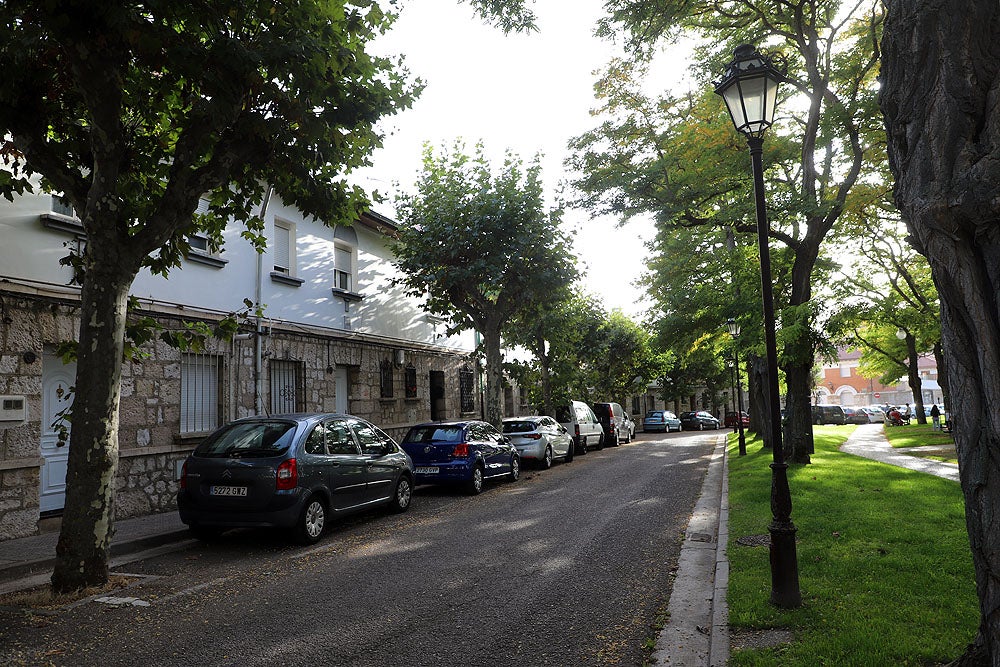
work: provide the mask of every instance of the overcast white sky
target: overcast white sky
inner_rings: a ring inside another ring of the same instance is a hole
[[[539,0],[532,6],[538,16],[539,31],[530,35],[508,35],[479,21],[468,6],[454,0],[408,0],[392,32],[376,44],[380,53],[403,53],[410,71],[427,82],[426,89],[411,109],[382,124],[387,134],[384,148],[373,156],[374,167],[362,173],[359,182],[392,197],[396,183],[405,190],[411,189],[420,169],[421,146],[427,140],[437,147],[462,137],[470,149],[480,139],[497,162],[508,147],[526,160],[541,151],[544,179],[551,194],[562,179],[567,140],[591,128],[596,122],[589,114],[593,102],[594,71],[602,67],[612,55],[612,47],[591,35],[603,0]],[[566,222],[582,261],[587,290],[602,298],[606,310],[617,308],[638,319],[642,312],[642,292],[631,285],[642,271],[646,250],[643,242],[652,235],[651,225],[633,222],[620,230],[612,219],[592,219],[583,211],[567,210]],[[376,210],[393,217],[391,201]]]

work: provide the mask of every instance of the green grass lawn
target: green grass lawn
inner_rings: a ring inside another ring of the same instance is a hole
[[[937,446],[954,446],[954,440],[951,434],[940,430],[934,430],[931,423],[922,425],[912,421],[909,426],[901,426],[885,427],[884,431],[887,439],[892,447]]]
[[[784,628],[794,632],[794,642],[775,648],[733,651],[729,665],[847,665],[870,666],[898,665],[933,666],[958,657],[974,637],[978,622],[977,598],[965,525],[963,501],[958,483],[841,453],[837,448],[853,430],[842,426],[815,427],[815,450],[811,465],[788,468],[793,505],[792,519],[797,527],[799,575],[803,604],[798,610],[781,610],[771,605],[768,547],[744,547],[735,541],[744,535],[765,534],[770,518],[770,450],[763,451],[758,440],[748,443],[748,455],[739,458],[734,439],[729,442],[729,557],[731,569],[727,596],[732,630]]]

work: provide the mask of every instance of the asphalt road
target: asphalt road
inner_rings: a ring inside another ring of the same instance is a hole
[[[149,605],[116,607],[91,601],[44,616],[0,608],[0,665],[273,665],[428,666],[641,665],[650,654],[643,641],[656,636],[653,624],[666,604],[684,530],[704,478],[715,437],[712,433],[642,434],[631,444],[592,453],[544,472],[527,467],[520,481],[489,484],[483,495],[472,497],[437,487],[419,487],[408,514],[371,513],[336,525],[316,547],[289,546],[281,535],[265,531],[233,531],[216,542],[126,566],[121,572],[144,576],[114,595]]]

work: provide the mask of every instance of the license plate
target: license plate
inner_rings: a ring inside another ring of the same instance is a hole
[[[241,486],[212,486],[210,489],[210,495],[217,496],[247,496],[247,487]]]
[[[414,471],[418,474],[437,474],[439,471],[439,467],[416,467]]]

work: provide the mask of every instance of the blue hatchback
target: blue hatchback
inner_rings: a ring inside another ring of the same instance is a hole
[[[417,483],[461,484],[472,494],[481,493],[485,479],[504,477],[516,482],[520,472],[520,459],[517,451],[509,439],[488,423],[476,420],[466,421],[438,422],[421,424],[411,428],[401,443],[402,448],[408,453],[413,462]]]

